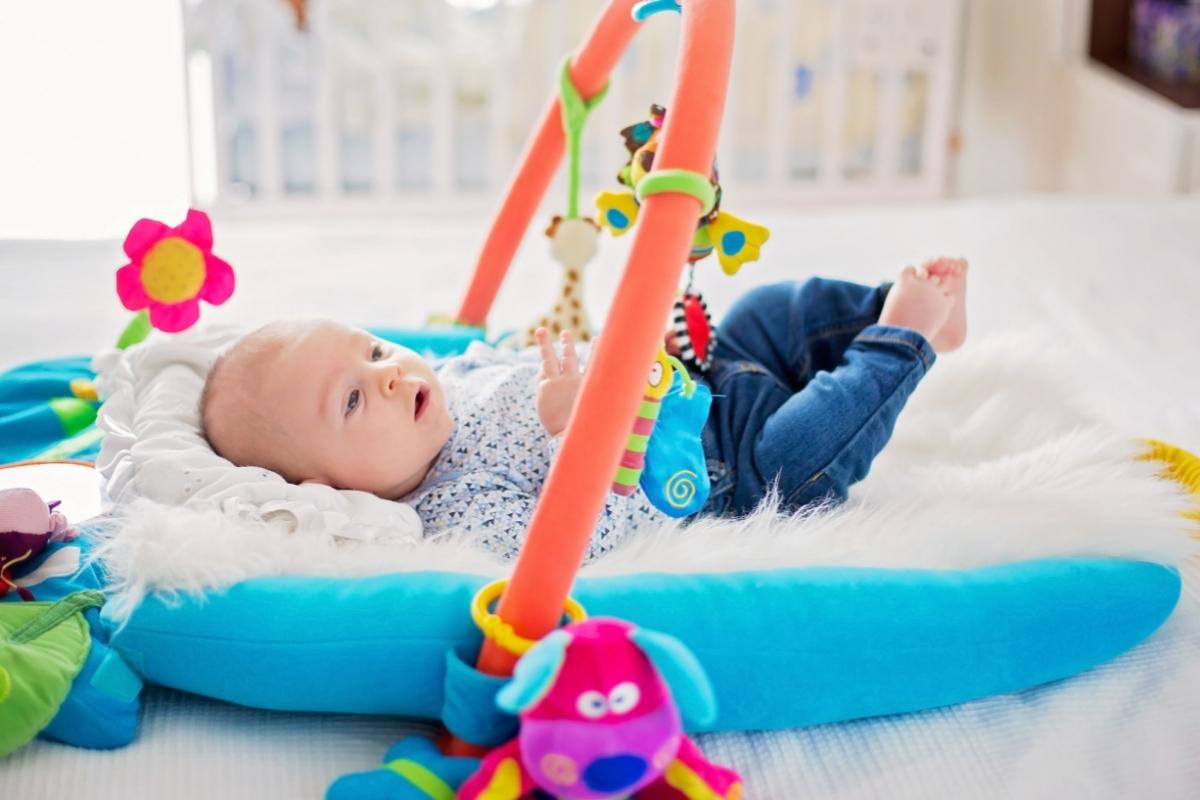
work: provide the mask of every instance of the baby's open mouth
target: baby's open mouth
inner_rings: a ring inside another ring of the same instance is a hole
[[[430,391],[428,387],[421,387],[417,392],[414,403],[414,420],[420,420],[428,405]]]

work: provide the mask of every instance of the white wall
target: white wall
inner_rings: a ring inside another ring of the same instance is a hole
[[[961,76],[959,130],[961,149],[955,166],[954,189],[958,194],[989,194],[1060,189],[1066,90],[1072,66],[1082,58],[1083,33],[1087,18],[1087,0],[966,0],[963,65]]]
[[[0,238],[121,236],[137,217],[150,216],[169,221],[182,218],[188,195],[180,10],[178,0],[0,0]],[[969,195],[1054,190],[1062,186],[1064,93],[1072,63],[1078,62],[1088,0],[964,0],[966,8],[960,97],[959,150],[952,183],[956,193]]]
[[[1,0],[0,5],[0,238],[122,236],[137,217],[150,216],[169,222],[181,220],[188,203],[188,167],[185,129],[180,8],[175,0]]]

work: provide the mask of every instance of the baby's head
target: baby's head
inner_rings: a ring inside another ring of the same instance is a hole
[[[201,400],[201,421],[207,440],[218,454],[240,466],[259,466],[278,472],[292,483],[320,483],[338,488],[367,491],[388,499],[398,499],[418,487],[454,427],[442,388],[431,366],[415,352],[373,337],[368,332],[328,320],[274,322],[247,335],[218,360],[209,374]]]

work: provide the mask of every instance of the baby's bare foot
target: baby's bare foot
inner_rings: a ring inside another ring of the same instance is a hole
[[[941,257],[925,263],[922,268],[954,303],[943,327],[930,341],[937,353],[949,352],[960,347],[965,340],[967,329],[965,296],[968,265],[965,259]]]
[[[879,324],[914,329],[932,343],[947,321],[953,306],[953,301],[926,271],[919,272],[911,265],[903,270],[888,294],[879,318]]]

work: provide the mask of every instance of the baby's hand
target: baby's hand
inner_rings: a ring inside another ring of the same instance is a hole
[[[563,355],[560,360],[545,328],[539,328],[534,332],[542,354],[542,361],[536,398],[539,417],[546,430],[554,437],[566,428],[575,398],[582,381],[582,375],[573,339],[569,331],[563,331],[561,339]]]

